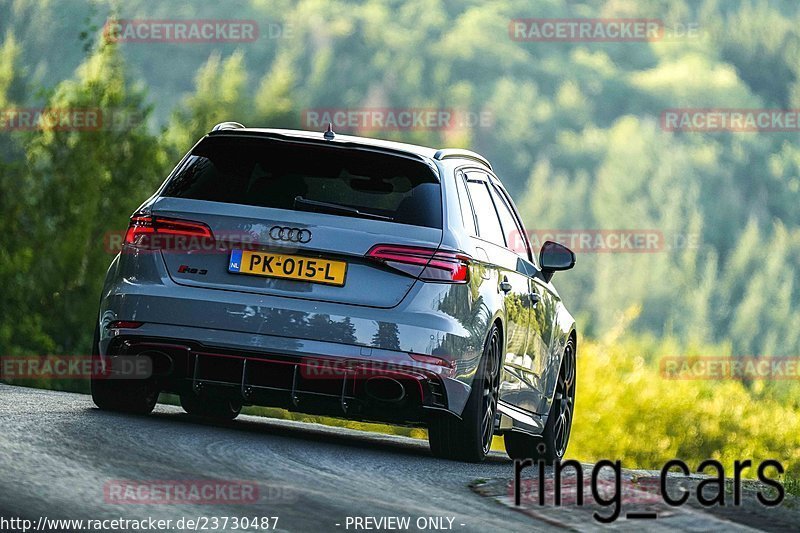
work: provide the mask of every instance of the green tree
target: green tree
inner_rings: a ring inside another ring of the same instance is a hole
[[[165,142],[174,157],[185,152],[217,123],[228,121],[246,122],[252,106],[244,93],[248,78],[244,66],[244,56],[240,50],[224,60],[217,53],[213,54],[197,73],[195,79],[195,92],[187,97],[182,107],[174,113],[165,134]]]
[[[98,112],[102,118],[98,129],[45,129],[32,133],[26,144],[28,179],[35,183],[35,193],[29,199],[27,229],[24,233],[28,246],[25,252],[35,284],[29,288],[24,305],[17,311],[22,315],[30,313],[38,317],[48,342],[31,340],[25,348],[36,351],[51,350],[67,353],[88,352],[104,274],[113,256],[103,243],[107,232],[124,232],[130,214],[164,176],[166,160],[156,138],[147,132],[143,91],[132,88],[125,75],[124,63],[115,46],[101,46],[93,52],[77,70],[74,77],[59,84],[48,101],[48,108],[61,111],[86,110]],[[119,122],[119,116],[139,118],[132,126],[130,121]]]

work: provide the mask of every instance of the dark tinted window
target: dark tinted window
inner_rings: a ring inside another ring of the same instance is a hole
[[[305,145],[242,137],[209,137],[195,148],[192,159],[166,186],[164,195],[178,197],[276,208],[315,211],[347,216],[359,216],[384,219],[399,223],[441,228],[442,220],[440,185],[430,168],[424,163],[396,156],[359,150],[311,145]]]
[[[468,186],[472,202],[477,219],[478,225],[478,233],[480,237],[501,246],[505,246],[502,229],[489,192],[485,183],[480,181],[469,181]]]

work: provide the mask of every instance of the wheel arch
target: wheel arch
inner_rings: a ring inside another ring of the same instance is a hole
[[[501,357],[501,361],[503,361],[505,357],[507,348],[506,343],[507,336],[506,333],[506,323],[502,313],[498,312],[489,322],[484,338],[484,344],[493,326],[497,326],[500,337],[500,345],[502,350]]]
[[[573,349],[575,356],[577,366],[578,343],[577,342],[577,330],[574,323],[567,329],[568,333],[562,337],[564,339],[563,343],[559,348],[558,356],[556,360],[557,364],[553,365],[552,379],[548,379],[546,390],[547,408],[548,410],[552,400],[555,393],[558,372],[563,361],[564,353],[564,349],[569,341],[571,340],[573,344]]]

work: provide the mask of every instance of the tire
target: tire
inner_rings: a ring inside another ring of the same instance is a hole
[[[504,441],[507,453],[511,459],[532,459],[536,461],[544,461],[547,465],[563,459],[569,442],[574,411],[576,380],[576,355],[573,341],[571,337],[565,346],[553,400],[542,435],[538,437],[521,433],[510,432],[505,434]]]
[[[483,354],[461,420],[451,415],[442,415],[431,420],[428,430],[430,448],[433,455],[437,457],[468,462],[482,462],[490,450],[494,430],[503,353],[501,332],[495,323],[490,331],[485,344]]]
[[[104,410],[144,415],[152,412],[157,402],[159,393],[153,380],[132,380],[96,378],[93,374],[90,381],[92,400],[99,409]],[[93,340],[92,353],[93,362],[100,359],[99,345],[99,326],[96,326]]]
[[[191,415],[220,420],[233,420],[241,413],[242,404],[233,400],[205,397],[202,398],[194,394],[190,393],[180,395],[181,406],[187,413]]]

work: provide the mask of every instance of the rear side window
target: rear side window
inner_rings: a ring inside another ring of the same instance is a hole
[[[481,238],[501,246],[505,246],[505,242],[502,229],[493,203],[488,189],[485,183],[481,181],[468,181],[468,186],[478,224],[478,233]]]
[[[456,175],[457,191],[460,205],[460,209],[465,229],[471,235],[477,235],[477,230],[475,225],[475,221],[472,208],[469,197],[467,192],[463,174],[459,173]]]
[[[516,253],[528,259],[530,258],[528,252],[524,235],[522,230],[503,195],[493,186],[491,188],[493,198],[497,209],[504,234],[506,237],[507,247]]]
[[[325,146],[296,144],[244,137],[208,137],[193,150],[191,159],[167,185],[162,195],[167,196],[283,209],[321,212],[338,215],[368,218],[442,229],[442,214],[440,186],[436,177],[428,166],[421,162],[389,154]]]

